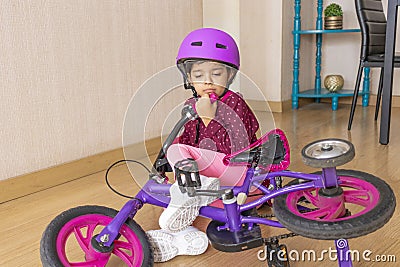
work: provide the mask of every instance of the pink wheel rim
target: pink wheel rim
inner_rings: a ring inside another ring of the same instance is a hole
[[[319,189],[310,189],[293,192],[288,194],[286,202],[288,209],[294,214],[307,219],[314,220],[332,222],[347,220],[358,217],[370,211],[376,206],[379,201],[380,195],[379,191],[375,187],[375,186],[368,182],[357,178],[345,176],[340,176],[340,186],[343,190],[345,208],[349,208],[351,215],[346,217],[336,218],[332,217],[332,214],[338,214],[338,210],[340,207],[336,206],[332,206],[320,208],[322,205],[318,195]],[[310,211],[300,211],[302,210],[299,206],[304,198],[310,203],[307,207]],[[353,211],[349,207],[356,208],[356,213],[353,214]]]
[[[76,262],[70,262],[66,251],[67,241],[70,238],[75,238],[85,256],[89,256],[92,250],[90,247],[90,243],[96,229],[102,228],[111,222],[112,218],[101,214],[87,214],[75,218],[66,223],[59,232],[56,242],[57,253],[61,262],[65,266],[77,267],[82,266],[106,266],[108,259],[103,257],[96,260]],[[143,257],[142,247],[139,239],[135,233],[125,223],[120,230],[120,235],[128,241],[116,240],[114,243],[114,248],[112,252],[129,266],[134,267],[142,265]]]

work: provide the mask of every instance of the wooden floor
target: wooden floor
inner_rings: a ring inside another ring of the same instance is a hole
[[[308,143],[317,139],[332,137],[348,139],[356,146],[356,158],[342,168],[366,171],[382,178],[390,184],[397,195],[400,190],[400,115],[400,109],[394,109],[392,115],[391,138],[389,146],[383,146],[378,143],[379,131],[379,122],[375,122],[373,118],[373,107],[363,108],[358,107],[352,131],[347,132],[347,122],[349,110],[349,106],[341,105],[338,111],[332,112],[329,104],[311,104],[294,111],[290,111],[280,114],[275,114],[276,126],[284,130],[288,137],[291,147],[291,155],[292,163],[289,169],[304,172],[317,171],[302,164],[300,153],[302,147]],[[91,204],[108,206],[118,209],[124,204],[125,200],[111,192],[106,186],[104,180],[104,172],[98,172],[52,188],[4,203],[0,205],[0,267],[33,266],[41,266],[39,255],[39,242],[43,231],[48,223],[59,213],[72,207]],[[359,251],[362,256],[363,251],[371,250],[370,259],[378,255],[394,255],[400,263],[400,221],[398,208],[394,216],[385,227],[367,236],[349,240],[350,248]],[[266,262],[258,260],[257,253],[261,248],[255,249],[233,254],[220,252],[210,246],[204,255],[194,256],[181,256],[163,264],[156,264],[156,266],[267,266]],[[334,249],[334,243],[330,241],[317,241],[301,237],[295,237],[283,241],[290,251],[297,250],[300,254],[304,251],[314,249],[318,256],[325,250]],[[114,169],[111,174],[112,183],[126,194],[134,194],[138,191],[138,187],[132,180],[125,166],[121,166]],[[157,219],[162,210],[157,207],[146,206],[136,215],[135,219],[145,230],[158,229]],[[325,261],[301,261],[291,262],[291,266],[337,266],[336,262],[329,259],[329,255],[325,253]],[[367,262],[361,259],[360,262],[354,262],[354,266],[398,266],[398,263],[389,263]],[[268,236],[286,232],[286,230],[263,227],[264,234]],[[195,223],[197,227],[204,230],[209,220],[200,217]]]

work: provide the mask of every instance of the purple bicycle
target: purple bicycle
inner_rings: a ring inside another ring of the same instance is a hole
[[[191,196],[217,196],[223,204],[223,208],[208,206],[200,208],[200,216],[211,219],[206,232],[212,246],[220,251],[235,252],[264,246],[269,250],[282,251],[281,255],[287,255],[285,245],[279,243],[280,238],[297,235],[316,239],[335,240],[337,249],[346,252],[348,248],[337,241],[366,235],[382,227],[393,215],[396,203],[395,196],[392,190],[386,182],[370,174],[352,170],[339,170],[335,168],[352,160],[355,154],[353,145],[348,141],[337,139],[327,139],[316,141],[305,146],[302,151],[303,163],[323,170],[312,174],[289,171],[290,153],[288,142],[282,130],[276,129],[266,134],[247,148],[225,157],[224,163],[248,166],[246,177],[242,185],[218,190],[200,190],[200,182],[195,162],[189,159],[175,166],[176,178],[183,194]],[[134,198],[128,201],[120,211],[101,206],[83,206],[70,209],[57,216],[47,227],[43,234],[40,245],[41,259],[43,266],[106,266],[111,256],[117,256],[128,266],[153,266],[152,250],[144,230],[134,221],[134,217],[144,204],[149,204],[164,207],[168,206],[170,185],[166,181],[165,172],[171,167],[166,164],[165,153],[185,123],[197,116],[191,107],[185,106],[181,118],[165,141],[147,182]],[[292,233],[286,235],[262,238],[260,225],[288,228]],[[257,207],[271,202],[276,219],[258,214]],[[274,256],[268,260],[268,266],[289,266],[288,258]],[[255,200],[246,200],[251,187],[257,187],[263,195]],[[340,267],[352,266],[351,259],[338,259]],[[283,178],[292,180],[283,187]]]

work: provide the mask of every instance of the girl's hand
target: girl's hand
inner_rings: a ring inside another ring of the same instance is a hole
[[[206,126],[208,125],[211,120],[215,117],[217,106],[217,101],[212,104],[211,104],[209,95],[208,94],[204,94],[196,103],[196,110],[198,114],[203,121]]]

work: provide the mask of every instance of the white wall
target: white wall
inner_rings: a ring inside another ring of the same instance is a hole
[[[347,33],[345,34],[326,34],[323,38],[323,48],[322,77],[328,74],[337,73],[344,75],[345,87],[350,88],[354,88],[358,68],[360,51],[361,38],[360,33]],[[354,1],[342,0],[335,0],[335,2],[341,5],[344,12],[344,28],[359,28],[355,10]],[[379,80],[380,68],[371,68],[371,84],[370,91],[374,94],[376,94]],[[393,88],[393,95],[400,95],[400,72],[395,69]],[[398,52],[400,49],[400,41],[399,26],[398,28],[396,47]],[[386,15],[387,9],[387,0],[382,0],[382,1]],[[325,0],[324,8],[330,3]]]
[[[282,46],[282,1],[277,1],[252,0],[254,1],[240,1],[241,36],[242,71],[252,79],[261,89],[268,101],[280,101],[281,97],[281,86]],[[260,100],[263,99],[256,99],[257,95],[250,95],[245,98]]]
[[[282,5],[281,1],[273,1],[255,0],[251,1],[237,0],[225,0],[221,1],[211,0],[203,0],[203,22],[205,27],[215,27],[226,31],[232,35],[238,43],[241,55],[241,71],[257,84],[262,92],[269,101],[280,101],[281,97],[281,80],[276,78],[281,76],[281,46],[282,32],[281,28],[282,20]],[[260,100],[260,94],[250,91],[244,91],[246,99],[253,99]],[[269,11],[274,10],[274,12]]]
[[[211,27],[220,29],[225,31],[229,33],[235,40],[239,45],[240,41],[240,0],[203,0],[203,27]]]
[[[165,68],[174,65],[177,51],[180,42],[189,31],[202,26],[202,2],[198,0],[168,0],[146,1],[68,0],[42,0],[20,1],[5,0],[0,2],[0,92],[1,106],[0,149],[2,156],[0,163],[0,180],[50,167],[122,146],[122,126],[125,112],[130,98],[143,82],[152,75]]]
[[[226,32],[230,34],[235,40],[241,51],[240,28],[240,0],[203,0],[203,27],[217,28]],[[237,75],[234,82],[231,86],[236,91],[240,91],[240,75]]]
[[[326,75],[333,74],[341,74],[345,79],[344,88],[349,89],[354,88],[358,68],[360,51],[361,37],[360,33],[341,33],[339,34],[327,34],[323,35],[323,43],[322,52],[323,56],[321,73],[322,81]],[[343,28],[347,29],[352,28],[359,28],[357,17],[355,10],[354,1],[338,0],[335,2],[341,5],[343,10]],[[371,91],[374,92],[377,86],[374,86],[375,82],[374,78],[371,85]],[[330,2],[325,0],[324,5],[324,9]]]

